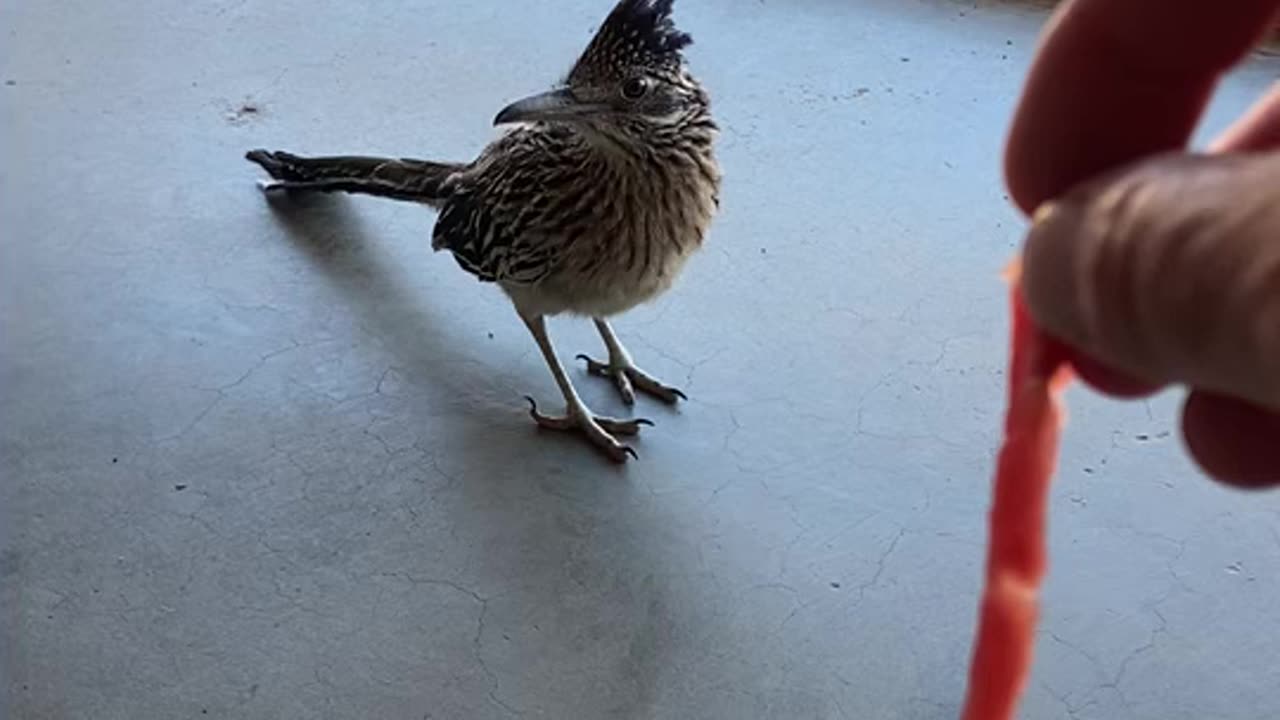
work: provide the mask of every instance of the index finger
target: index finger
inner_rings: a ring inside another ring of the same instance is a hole
[[[1056,11],[1031,71],[1012,125],[1005,158],[1005,173],[1012,197],[1026,213],[1079,182],[1105,171],[1145,156],[1185,146],[1220,75],[1239,62],[1273,25],[1280,7],[1280,0],[1073,0]]]

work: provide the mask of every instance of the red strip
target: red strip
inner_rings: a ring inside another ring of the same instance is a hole
[[[1035,642],[1039,590],[1046,568],[1046,533],[1049,490],[1057,456],[1063,413],[1060,396],[1071,375],[1059,347],[1036,330],[1022,303],[1015,267],[1011,273],[1012,331],[1004,441],[998,457],[990,524],[986,579],[963,716],[964,720],[1011,720],[1029,673]]]

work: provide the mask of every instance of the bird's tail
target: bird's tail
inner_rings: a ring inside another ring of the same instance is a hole
[[[246,158],[262,167],[274,180],[259,182],[264,191],[273,189],[358,193],[435,205],[446,199],[445,180],[452,174],[463,169],[463,165],[419,160],[354,156],[303,157],[284,152],[258,149],[246,153]]]

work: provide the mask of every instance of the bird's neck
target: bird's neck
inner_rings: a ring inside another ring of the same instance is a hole
[[[644,119],[611,119],[606,123],[594,124],[581,129],[583,150],[612,165],[643,171],[655,162],[664,163],[687,161],[714,164],[714,145],[718,135],[718,128],[709,112],[703,108],[681,112],[660,120]]]

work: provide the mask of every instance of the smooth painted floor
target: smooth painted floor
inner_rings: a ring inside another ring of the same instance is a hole
[[[739,718],[954,718],[962,695],[980,573],[989,475],[1003,401],[1004,289],[998,277],[1023,229],[1002,194],[997,159],[1008,115],[1044,13],[994,2],[681,0],[677,19],[696,37],[692,63],[713,91],[723,125],[724,215],[676,291],[616,324],[642,366],[685,387],[692,400],[677,411],[646,403],[639,409],[658,422],[639,442],[640,461],[618,470],[576,441],[534,431],[521,394],[558,398],[533,344],[501,295],[429,251],[430,212],[375,199],[266,204],[241,153],[258,145],[311,153],[370,152],[468,160],[494,133],[489,120],[507,100],[549,86],[566,70],[609,7],[604,0],[544,3],[96,2],[4,2],[0,54],[0,467],[3,699],[12,718],[176,719]],[[1280,495],[1237,495],[1201,479],[1176,440],[1177,395],[1126,405],[1077,392],[1053,509],[1052,571],[1025,718],[1259,719],[1280,707]],[[1219,129],[1280,74],[1280,59],[1258,58],[1228,81],[1204,132]],[[601,350],[587,323],[562,319],[552,325],[562,356]],[[624,413],[611,388],[573,371],[598,411]]]

